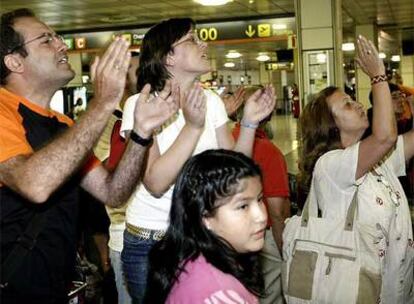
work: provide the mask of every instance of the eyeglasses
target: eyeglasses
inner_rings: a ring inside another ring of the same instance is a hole
[[[197,34],[193,33],[189,36],[189,37],[181,41],[179,41],[173,44],[172,47],[176,47],[176,46],[186,42],[190,42],[198,46],[202,44],[203,42],[198,38]]]
[[[14,53],[16,51],[26,45],[37,40],[44,39],[43,43],[44,43],[50,44],[55,41],[64,43],[64,39],[62,36],[55,33],[54,34],[50,33],[43,33],[43,34],[34,38],[24,42],[16,46],[10,50],[9,49],[8,54]]]

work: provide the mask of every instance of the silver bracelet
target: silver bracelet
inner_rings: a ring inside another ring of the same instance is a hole
[[[242,119],[240,123],[241,126],[244,127],[252,129],[257,129],[259,125],[260,124],[254,124],[246,122]]]

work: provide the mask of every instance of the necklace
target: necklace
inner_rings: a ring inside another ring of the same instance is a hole
[[[398,191],[395,191],[389,182],[384,178],[383,174],[379,173],[378,172],[374,170],[375,174],[377,178],[377,182],[378,182],[385,186],[384,187],[388,190],[391,201],[395,206],[395,207],[399,207],[400,205],[400,199],[401,197]]]

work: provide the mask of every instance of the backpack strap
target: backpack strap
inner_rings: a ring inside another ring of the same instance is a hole
[[[6,288],[8,285],[8,283],[31,250],[36,246],[38,236],[43,228],[46,216],[45,212],[38,212],[33,215],[31,220],[27,226],[24,232],[17,238],[16,243],[12,250],[4,260],[1,266],[1,279],[0,288]]]

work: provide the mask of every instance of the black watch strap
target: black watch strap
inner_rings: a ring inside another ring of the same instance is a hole
[[[137,132],[132,131],[130,134],[130,139],[136,143],[140,145],[145,147],[149,145],[153,142],[153,138],[152,136],[148,138],[143,138],[136,133]]]

